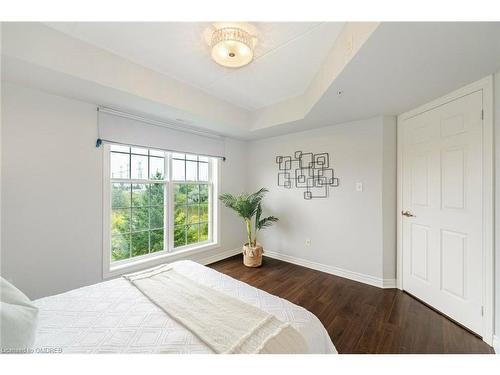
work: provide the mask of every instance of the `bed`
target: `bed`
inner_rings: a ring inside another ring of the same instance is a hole
[[[213,353],[212,349],[189,330],[172,318],[144,295],[125,278],[119,278],[33,301],[39,309],[39,319],[34,347],[62,349],[64,353]],[[271,314],[283,322],[287,322],[302,335],[307,345],[307,353],[332,354],[337,352],[327,332],[317,317],[305,309],[290,302],[248,285],[212,269],[191,261],[180,261],[171,264],[175,271],[199,283],[219,291]]]

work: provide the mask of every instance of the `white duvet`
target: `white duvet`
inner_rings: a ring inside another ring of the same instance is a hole
[[[39,309],[39,321],[34,348],[61,348],[64,353],[214,353],[211,349],[189,331],[150,301],[125,278],[113,280],[77,289],[58,295],[39,299],[33,302]],[[274,315],[281,321],[290,323],[304,338],[307,344],[309,353],[336,353],[336,350],[323,326],[316,316],[303,308],[211,269],[190,261],[180,261],[172,264],[175,270],[193,280],[220,291]]]

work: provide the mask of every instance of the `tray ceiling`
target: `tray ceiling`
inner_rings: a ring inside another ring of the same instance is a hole
[[[203,90],[209,94],[245,109],[254,110],[303,94],[338,37],[344,23],[331,22],[317,23],[295,22],[269,23],[251,23],[258,40],[255,49],[255,57],[252,63],[240,69],[232,69],[219,66],[211,58],[206,36],[212,25],[211,23],[162,22],[61,22],[45,24],[57,30],[106,50],[134,62]]]

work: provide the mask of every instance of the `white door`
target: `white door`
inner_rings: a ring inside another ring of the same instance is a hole
[[[482,334],[482,261],[483,257],[482,224],[482,91],[477,91],[403,121],[400,127],[403,145],[402,150],[402,209],[403,289],[475,332]]]

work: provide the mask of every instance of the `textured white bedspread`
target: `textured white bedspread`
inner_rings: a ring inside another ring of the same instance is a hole
[[[34,347],[61,347],[65,353],[214,353],[211,349],[188,330],[182,326],[149,300],[127,280],[120,278],[94,285],[77,289],[58,295],[39,299],[33,302],[39,309],[39,323]],[[176,271],[198,282],[222,292],[274,315],[281,321],[290,323],[304,337],[310,353],[337,353],[322,323],[310,312],[285,300],[253,287],[209,268],[190,261],[180,261],[172,264]]]

